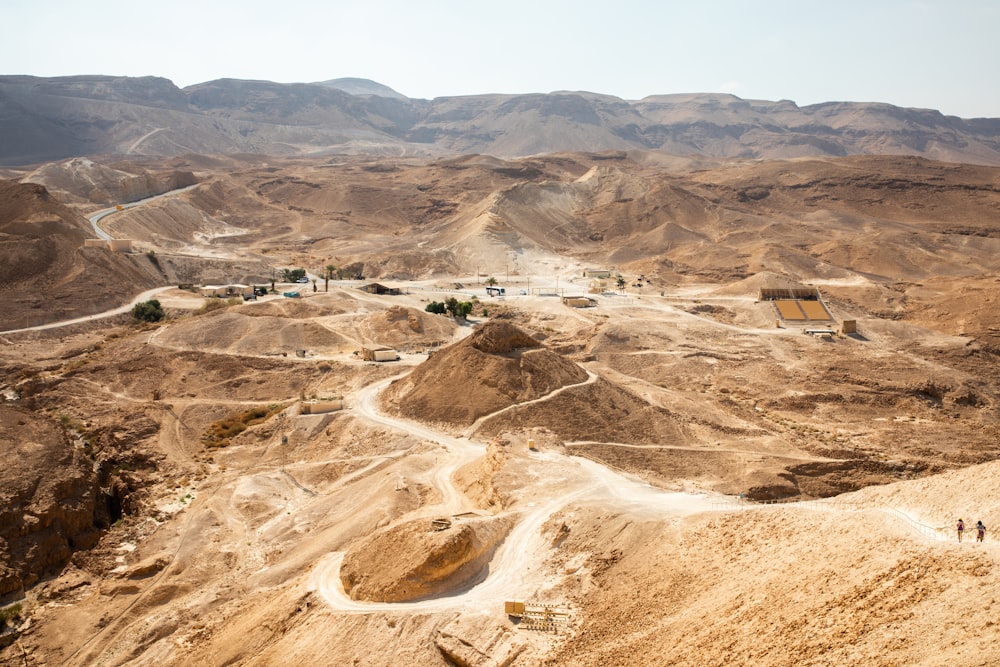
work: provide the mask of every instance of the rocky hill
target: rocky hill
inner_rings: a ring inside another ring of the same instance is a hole
[[[390,393],[398,403],[398,413],[408,416],[419,416],[425,420],[462,425],[468,424],[481,417],[521,402],[533,400],[566,385],[580,383],[586,379],[586,373],[576,365],[542,346],[525,332],[506,322],[497,321],[489,323],[461,342],[434,355],[406,378],[396,383]]]
[[[0,330],[38,324],[60,318],[68,318],[120,305],[131,298],[132,290],[151,287],[157,280],[155,268],[149,266],[148,259],[111,253],[105,249],[84,247],[84,240],[95,235],[83,217],[51,196],[43,186],[32,183],[19,184],[0,180],[0,232],[4,240],[0,247],[0,290],[4,295],[5,306],[0,317]]]
[[[163,174],[152,173],[133,164],[121,164],[109,165],[97,163],[86,158],[76,158],[71,160],[45,164],[24,176],[22,180],[43,185],[50,190],[58,190],[65,199],[75,203],[109,205],[132,202],[158,195],[168,191],[192,185],[198,182],[190,171],[172,170]]]
[[[777,158],[866,154],[907,154],[954,162],[1000,165],[1000,119],[959,119],[932,110],[903,108],[881,103],[832,102],[801,107],[790,101],[746,100],[727,94],[654,95],[635,102],[597,93],[561,91],[543,94],[457,96],[424,100],[407,98],[376,82],[346,78],[311,84],[221,79],[180,89],[164,78],[95,76],[58,77],[0,76],[0,100],[6,113],[0,132],[0,164],[21,165],[76,156],[101,154],[169,156],[196,153],[436,155],[450,153],[477,153],[511,157],[566,151],[653,150],[672,154],[751,158]]]

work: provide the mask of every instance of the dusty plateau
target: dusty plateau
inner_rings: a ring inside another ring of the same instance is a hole
[[[891,157],[738,161],[613,152],[501,160],[489,157],[364,159],[187,156],[102,164],[81,159],[4,172],[0,187],[0,443],[6,464],[0,474],[0,665],[924,665],[991,665],[1000,661],[997,594],[1000,458],[1000,168]],[[141,201],[96,222],[110,236],[134,241],[131,254],[83,245],[96,234],[87,218],[132,190]],[[802,309],[824,308],[828,319],[795,319],[771,297],[805,293]],[[161,302],[167,319],[140,325],[129,314],[134,298]],[[207,286],[266,286],[259,299],[205,297]],[[452,298],[472,304],[466,319],[428,312],[427,305]],[[545,622],[506,613],[513,600],[550,612]],[[363,350],[394,349],[400,359],[366,362]],[[306,282],[283,283],[282,269],[305,268]],[[979,543],[970,527],[979,519],[991,530]],[[960,516],[970,528],[960,544],[953,527]]]

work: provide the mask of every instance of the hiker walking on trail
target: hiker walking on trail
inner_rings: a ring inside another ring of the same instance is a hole
[[[977,537],[977,542],[983,542],[986,532],[986,528],[981,520],[977,522],[976,527]]]
[[[964,521],[960,518],[958,521],[957,526],[958,542],[962,542],[963,533],[965,529]]]

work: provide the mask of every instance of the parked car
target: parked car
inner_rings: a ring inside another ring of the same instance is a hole
[[[310,278],[304,276],[297,279],[296,282],[305,284],[310,282]]]

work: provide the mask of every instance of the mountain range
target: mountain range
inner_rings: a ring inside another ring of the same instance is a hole
[[[963,119],[927,109],[904,108],[882,103],[830,102],[800,107],[791,101],[746,100],[729,94],[669,94],[631,100],[590,92],[559,91],[543,94],[493,94],[417,99],[408,98],[386,86],[366,79],[346,78],[314,83],[291,83],[222,79],[181,88],[161,77],[72,76],[48,78],[0,75],[0,165],[26,165],[84,155],[172,156],[186,154],[348,155],[355,154],[432,156],[475,153],[510,158],[569,151],[661,151],[667,154],[752,159],[888,154],[912,155],[950,162],[1000,165],[1000,118]]]

